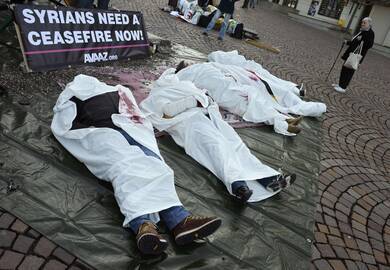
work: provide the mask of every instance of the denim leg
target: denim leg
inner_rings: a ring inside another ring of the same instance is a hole
[[[76,1],[76,7],[79,8],[92,8],[93,6],[93,1],[95,0],[80,0]]]
[[[231,186],[232,186],[232,193],[235,194],[239,188],[244,187],[246,186],[247,188],[247,183],[244,181],[237,181],[233,182]]]
[[[136,141],[128,134],[123,130],[121,129],[117,130],[123,135],[130,145],[134,145],[139,147],[144,153],[145,155],[150,156],[157,158],[161,160],[159,156],[152,151],[146,147],[142,145]]]
[[[109,1],[111,0],[98,0],[98,7],[99,9],[103,9],[107,10],[108,9]]]
[[[224,21],[221,28],[219,32],[219,37],[222,38],[223,38],[227,29],[229,23],[230,17],[231,19],[231,14],[226,13],[224,18]]]
[[[134,233],[135,234],[137,234],[140,226],[144,223],[152,220],[151,216],[149,214],[145,214],[145,215],[140,216],[132,220],[128,223],[128,225]]]
[[[178,224],[182,221],[187,217],[191,215],[190,214],[183,206],[174,206],[159,212],[160,217],[165,223],[169,230],[171,230],[175,228],[177,224]]]
[[[265,188],[274,180],[278,177],[276,176],[270,176],[272,177],[261,178],[263,179],[258,179],[257,182],[259,183]]]
[[[221,12],[218,8],[215,14],[210,22],[207,27],[205,31],[206,32],[208,32],[212,30],[215,25],[216,22],[221,15]]]

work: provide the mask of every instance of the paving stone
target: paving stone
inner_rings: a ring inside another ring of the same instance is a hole
[[[344,241],[341,238],[330,235],[328,235],[328,238],[329,244],[333,246],[334,245],[344,247],[345,245]]]
[[[390,270],[390,266],[383,265],[379,265],[379,269],[382,270]]]
[[[362,252],[360,255],[361,255],[363,263],[364,262],[370,264],[376,264],[376,262],[374,256]]]
[[[8,230],[0,230],[0,247],[7,248],[7,247],[11,247],[13,242],[16,237],[16,233]]]
[[[387,264],[387,262],[385,254],[383,252],[373,249],[373,253],[375,258],[377,262],[384,264]]]
[[[357,244],[355,240],[352,236],[348,235],[344,235],[344,241],[347,247],[354,249],[357,249],[358,248]]]
[[[359,269],[355,263],[355,262],[348,260],[346,260],[345,263],[348,270],[359,270]]]
[[[36,239],[40,237],[41,235],[41,234],[33,229],[30,229],[26,234],[31,237]]]
[[[322,243],[326,243],[328,242],[327,239],[326,235],[324,233],[318,232],[316,232],[314,233],[316,242]]]
[[[335,270],[347,270],[345,266],[341,260],[329,260],[329,262],[333,268]]]
[[[36,254],[46,258],[51,254],[54,249],[55,249],[56,245],[49,240],[44,237],[41,237],[36,245],[34,249],[34,251]]]
[[[323,224],[317,224],[317,226],[320,232],[327,234],[329,234],[329,231],[327,226]]]
[[[348,224],[340,222],[338,222],[339,224],[339,226],[338,226],[341,232],[345,234],[352,235],[353,233],[351,226]]]
[[[327,224],[329,226],[337,227],[337,224],[336,219],[333,218],[333,217],[326,215],[324,215],[325,224]]]
[[[368,242],[360,240],[361,239],[356,239],[356,242],[360,250],[364,251],[364,252],[372,254],[372,250],[370,244]]]
[[[317,269],[324,270],[333,270],[329,263],[325,260],[323,259],[319,259],[321,260],[317,260],[313,262],[314,264],[317,268]]]
[[[352,213],[352,216],[351,216],[353,220],[355,220],[360,223],[364,225],[368,224],[367,223],[367,218],[364,217],[356,213]]]
[[[350,258],[348,254],[345,249],[345,248],[338,246],[334,246],[332,247],[336,254],[336,257],[342,259],[348,259]]]
[[[65,270],[67,267],[68,266],[56,260],[52,259],[45,264],[45,265],[42,270]]]
[[[330,234],[336,236],[341,237],[341,234],[338,228],[333,227],[329,227],[329,230]]]
[[[58,249],[57,247],[53,253],[53,256],[57,257],[60,260],[66,264],[69,265],[75,260],[75,257],[63,249],[64,248],[58,247]]]
[[[6,250],[0,259],[0,269],[15,269],[23,259],[24,255],[13,251],[7,250]]]
[[[13,224],[12,223],[11,230],[12,230],[18,233],[25,233],[29,227],[24,223],[21,220],[17,219],[16,220]]]
[[[362,259],[359,251],[351,249],[349,249],[347,248],[346,250],[349,256],[349,258],[355,261],[361,261]]]
[[[368,268],[365,263],[361,262],[356,262],[357,267],[358,265],[359,270],[368,270]]]
[[[351,225],[352,223],[352,228],[360,231],[365,233],[366,235],[366,226],[360,223],[355,221],[356,220],[352,220]]]
[[[43,265],[44,261],[44,259],[33,255],[29,255],[25,257],[22,263],[18,268],[18,270],[38,270]]]
[[[3,213],[0,217],[0,229],[8,229],[14,221],[15,219],[16,218],[8,213]]]
[[[35,239],[32,238],[27,236],[21,235],[19,235],[13,245],[12,248],[14,250],[21,253],[27,253],[27,252],[30,248],[35,240]]]
[[[317,248],[321,254],[323,258],[335,258],[335,254],[330,245],[326,244],[316,244]]]

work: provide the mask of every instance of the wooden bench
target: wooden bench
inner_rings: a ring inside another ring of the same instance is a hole
[[[259,39],[257,32],[254,31],[254,30],[246,28],[243,29],[243,34],[244,38],[255,39]]]

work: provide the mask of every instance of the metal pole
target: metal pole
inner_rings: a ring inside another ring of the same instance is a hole
[[[344,46],[344,42],[343,42],[341,47],[338,53],[332,66],[329,72],[326,77],[326,80],[328,80],[329,76],[335,65],[335,63],[336,63],[339,56]]]

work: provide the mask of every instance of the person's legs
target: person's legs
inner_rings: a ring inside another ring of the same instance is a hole
[[[280,174],[280,175],[259,179],[256,181],[264,187],[264,188],[270,192],[275,192],[279,191],[288,187],[295,182],[296,178],[296,174]]]
[[[93,6],[93,0],[77,0],[76,3],[76,7],[79,8],[92,8]]]
[[[107,10],[108,9],[109,1],[111,0],[98,0],[98,7],[99,9],[103,9]]]
[[[159,214],[161,218],[165,223],[169,230],[173,230],[177,225],[187,217],[191,215],[183,206],[176,206],[169,208],[159,212]]]
[[[355,71],[355,70],[348,68],[343,66],[341,72],[339,81],[339,85],[342,89],[346,89],[348,86],[352,78]]]
[[[218,8],[212,19],[205,30],[204,31],[203,33],[207,34],[208,32],[212,30],[215,25],[216,22],[221,15],[221,12]]]
[[[167,240],[166,240],[158,233],[156,225],[152,221],[150,214],[146,214],[138,217],[129,222],[128,226],[129,226],[136,236],[137,246],[140,251],[144,254],[151,255],[156,255],[161,253],[167,248],[168,244]]]
[[[229,21],[231,17],[231,14],[226,13],[224,16],[224,21],[221,28],[219,32],[219,38],[221,41],[224,37],[226,30],[228,26]]]
[[[232,183],[232,193],[237,196],[237,197],[240,201],[245,202],[250,198],[253,193],[253,191],[249,189],[248,185],[247,185],[246,181],[236,181]]]

